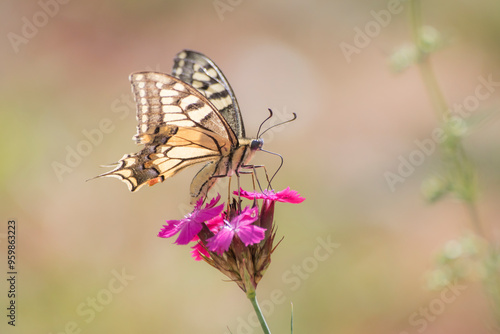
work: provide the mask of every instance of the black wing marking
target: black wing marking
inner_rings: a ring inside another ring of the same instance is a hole
[[[188,50],[184,50],[176,55],[172,72],[174,76],[191,85],[199,91],[215,106],[234,132],[237,138],[245,138],[245,130],[239,106],[234,93],[227,79],[217,65],[210,59],[204,55],[195,51]]]
[[[174,77],[159,72],[139,72],[131,74],[130,79],[137,106],[137,116],[138,124],[135,138],[138,143],[147,143],[153,140],[158,134],[172,126],[177,127],[196,127],[213,132],[219,136],[230,141],[232,147],[238,144],[237,139],[227,122],[218,112],[216,108],[196,89]]]

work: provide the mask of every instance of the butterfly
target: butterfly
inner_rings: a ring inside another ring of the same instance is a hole
[[[117,177],[126,183],[130,191],[134,192],[146,184],[151,186],[173,176],[182,170],[195,164],[204,163],[204,165],[194,177],[190,187],[191,203],[195,202],[202,197],[206,198],[208,192],[220,177],[239,175],[241,169],[254,167],[247,164],[255,153],[263,147],[263,138],[246,138],[243,121],[235,95],[225,76],[216,64],[203,54],[189,50],[183,50],[175,56],[172,75],[156,72],[139,72],[129,75],[137,108],[137,133],[133,138],[139,144],[145,145],[138,153],[124,155],[116,164],[116,168],[96,177]]]

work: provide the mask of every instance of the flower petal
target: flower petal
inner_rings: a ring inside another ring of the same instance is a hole
[[[255,191],[251,192],[246,191],[240,188],[239,194],[243,197],[249,199],[267,199],[269,200],[290,203],[302,203],[305,199],[298,194],[298,192],[287,187],[287,188],[283,190],[278,192],[274,192],[273,190],[265,190],[261,193]],[[236,195],[238,195],[238,191],[232,192]]]
[[[207,246],[209,250],[218,253],[220,256],[224,252],[228,250],[234,236],[234,230],[224,227],[214,236],[208,239],[207,240]]]
[[[191,218],[195,221],[200,222],[204,222],[209,220],[219,215],[222,211],[224,207],[224,203],[214,208],[205,208],[198,211],[193,212]]]
[[[202,223],[206,222],[220,215],[224,207],[224,203],[216,207],[214,207],[220,199],[220,194],[217,197],[212,199],[204,208],[201,208],[204,200],[200,198],[197,202],[192,212],[186,216],[181,220],[168,220],[166,226],[165,224],[157,236],[165,238],[171,237],[180,232],[180,233],[175,243],[182,245],[186,244],[193,240],[196,241],[197,234],[202,230]]]
[[[216,233],[224,223],[224,218],[221,216],[223,215],[219,215],[215,217],[205,222],[205,223],[207,227],[211,232]]]
[[[287,188],[283,190],[276,193],[277,197],[278,197],[278,201],[297,204],[302,202],[306,199],[305,198],[300,196],[297,191],[293,190],[292,191],[289,186]]]
[[[218,201],[219,201],[221,197],[219,193],[217,196],[218,197],[213,198],[205,207],[205,209],[214,207]]]
[[[241,214],[233,218],[233,219],[230,223],[231,226],[235,229],[240,228],[238,227],[243,226],[251,224],[255,222],[258,218],[258,207],[254,207],[250,209],[250,208],[246,207],[242,212]]]
[[[242,197],[249,199],[261,199],[263,198],[263,194],[255,191],[253,192],[249,192],[241,188],[240,189],[238,192],[237,190],[233,191],[234,196],[235,195],[239,195]]]
[[[249,225],[247,226],[243,226],[238,229],[236,233],[242,242],[247,246],[249,245],[258,243],[265,238],[265,233],[266,229],[253,225]]]
[[[193,212],[199,210],[203,204],[204,199],[205,198],[201,197],[196,201],[195,206],[193,210]]]
[[[180,228],[180,232],[178,237],[175,242],[175,244],[182,245],[188,244],[189,242],[193,240],[201,230],[202,228],[202,224],[201,222],[193,221],[185,221],[185,223]]]
[[[201,243],[197,243],[196,245],[192,247],[192,249],[191,253],[193,258],[197,261],[203,260],[203,259],[202,255],[206,257],[210,257],[210,255],[206,249]]]
[[[158,234],[158,237],[167,238],[168,238],[176,234],[179,230],[179,226],[181,222],[182,221],[176,220],[167,220],[167,225],[163,225],[163,227]]]

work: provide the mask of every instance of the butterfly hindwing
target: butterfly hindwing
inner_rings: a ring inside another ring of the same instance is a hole
[[[158,135],[151,142],[147,143],[143,149],[137,153],[123,156],[118,163],[118,165],[115,169],[99,176],[111,176],[120,178],[127,183],[130,191],[135,191],[148,182],[151,186],[152,185],[174,175],[185,168],[198,163],[208,161],[219,160],[221,155],[226,154],[229,148],[219,146],[224,139],[212,133],[194,128],[182,128],[170,127],[169,129]]]
[[[239,106],[234,93],[227,79],[217,65],[210,59],[204,55],[195,51],[187,50],[183,50],[175,56],[172,72],[174,76],[191,85],[203,94],[217,109],[231,127],[237,138],[245,138],[245,131]]]

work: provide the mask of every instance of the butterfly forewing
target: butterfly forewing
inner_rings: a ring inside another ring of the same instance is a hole
[[[237,140],[233,132],[225,120],[217,112],[213,105],[197,90],[178,79],[162,73],[152,72],[139,72],[131,75],[130,79],[137,106],[137,116],[138,124],[135,138],[138,143],[147,143],[166,126],[189,127],[199,127],[213,132],[221,136],[229,139],[232,144],[236,144]]]
[[[229,124],[237,137],[238,138],[245,138],[245,131],[239,107],[234,93],[228,81],[222,72],[212,60],[200,53],[189,50],[184,50],[177,54],[174,60],[174,65],[172,70],[172,74],[181,80],[191,85],[199,91],[217,108],[219,112]]]

